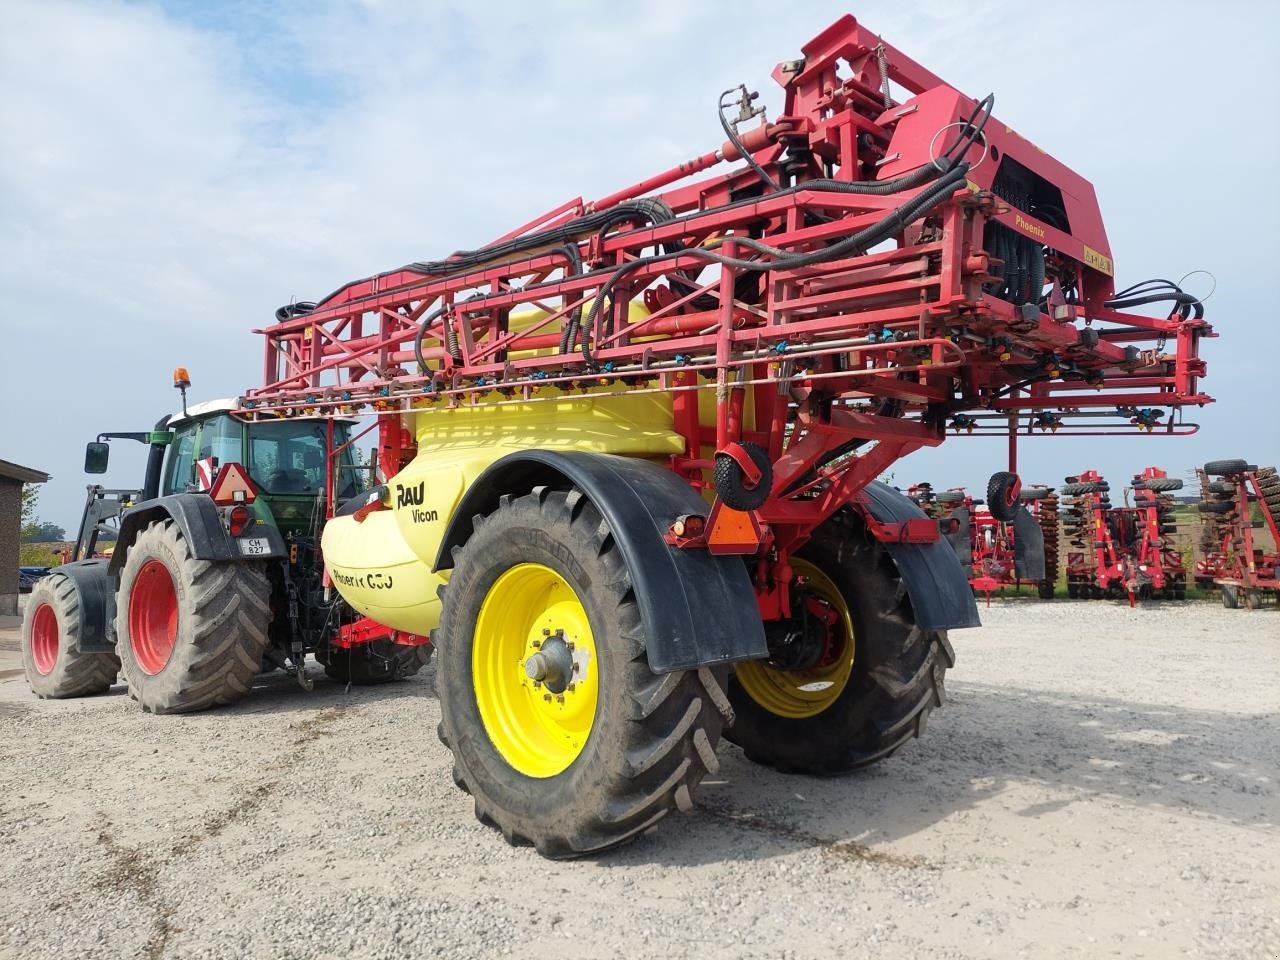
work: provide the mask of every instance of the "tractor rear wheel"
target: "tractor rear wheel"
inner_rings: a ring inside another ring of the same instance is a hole
[[[347,648],[325,646],[317,648],[316,657],[324,666],[326,675],[337,682],[358,685],[375,685],[413,676],[430,660],[433,648],[431,644],[411,645],[396,644],[384,638],[369,643]]]
[[[655,675],[648,665],[645,633],[623,556],[599,510],[579,490],[554,491],[541,487],[518,499],[503,498],[496,512],[474,519],[474,533],[454,556],[454,571],[444,592],[441,621],[433,636],[441,659],[436,683],[442,711],[440,738],[453,753],[455,783],[473,796],[477,819],[500,830],[512,845],[532,844],[546,857],[572,857],[612,847],[634,838],[676,808],[690,809],[694,790],[706,774],[718,770],[715,749],[730,711],[720,671],[706,669]]]
[[[955,659],[944,631],[924,631],[916,625],[906,588],[885,548],[865,535],[846,513],[820,528],[792,562],[805,594],[834,610],[826,651],[816,667],[785,670],[771,660],[739,663],[728,689],[736,720],[725,737],[742,747],[749,759],[785,772],[825,775],[841,774],[889,756],[910,739],[924,732],[927,715],[944,702],[943,674]]]
[[[114,651],[80,652],[81,614],[76,589],[69,577],[54,573],[41,579],[31,591],[22,625],[21,644],[24,672],[33,693],[42,698],[69,698],[101,693],[109,689],[120,671],[120,662]]]
[[[121,574],[116,623],[117,649],[131,695],[146,710],[156,713],[180,713],[231,703],[246,695],[259,672],[268,640],[270,584],[260,564],[244,561],[209,561],[193,559],[180,529],[169,519],[146,527],[131,547]]]

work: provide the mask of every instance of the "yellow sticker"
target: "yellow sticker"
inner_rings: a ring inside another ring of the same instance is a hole
[[[1086,265],[1109,276],[1114,276],[1112,260],[1106,256],[1086,245],[1083,248],[1083,259]]]

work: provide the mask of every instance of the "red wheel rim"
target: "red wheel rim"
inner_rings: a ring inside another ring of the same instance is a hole
[[[158,674],[168,663],[176,643],[178,619],[178,606],[175,586],[167,567],[159,559],[151,559],[144,563],[135,578],[129,599],[128,619],[131,647],[134,658],[142,670],[150,675]]]
[[[51,604],[45,603],[38,607],[32,619],[31,636],[32,660],[37,672],[43,676],[51,673],[56,663],[59,649],[59,628],[55,612]]]

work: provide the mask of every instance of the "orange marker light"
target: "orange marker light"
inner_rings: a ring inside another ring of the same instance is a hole
[[[176,367],[173,372],[173,384],[176,389],[184,389],[190,387],[191,383],[190,377],[186,368],[182,367]]]

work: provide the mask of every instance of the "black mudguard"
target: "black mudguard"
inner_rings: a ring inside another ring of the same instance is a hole
[[[908,591],[917,624],[922,629],[945,630],[980,626],[978,611],[968,579],[951,544],[941,539],[932,543],[884,543],[886,548],[897,566]],[[873,482],[865,488],[872,516],[882,523],[899,522],[926,516],[919,506],[899,491],[881,482]]]
[[[522,496],[538,485],[579,488],[603,515],[625,559],[645,630],[649,666],[656,672],[669,672],[768,656],[763,626],[747,568],[740,556],[714,556],[702,549],[682,550],[668,545],[663,538],[670,524],[681,514],[706,514],[709,505],[682,479],[655,463],[617,455],[531,450],[514,453],[495,461],[469,488],[450,520],[435,565],[436,570],[453,568],[452,549],[466,542],[473,530],[473,517],[494,511],[502,495]]]
[[[216,561],[243,559],[236,539],[230,536],[223,524],[216,505],[208,495],[203,493],[169,495],[141,503],[122,513],[120,530],[109,568],[111,574],[118,575],[124,564],[128,551],[141,531],[156,522],[171,518],[178,526],[194,559]],[[266,538],[268,542],[268,553],[254,555],[251,559],[258,560],[284,558],[288,553],[282,536],[274,526],[255,523],[245,537]]]
[[[1046,568],[1043,532],[1038,522],[1024,505],[1016,509],[1013,522],[1015,565],[1015,574],[1018,580],[1036,582],[1044,580],[1046,576]]]
[[[51,574],[65,576],[75,588],[80,611],[81,625],[77,649],[81,652],[98,652],[112,650],[115,644],[114,625],[116,608],[115,595],[115,578],[108,571],[108,560],[99,558],[77,561],[59,566]]]

